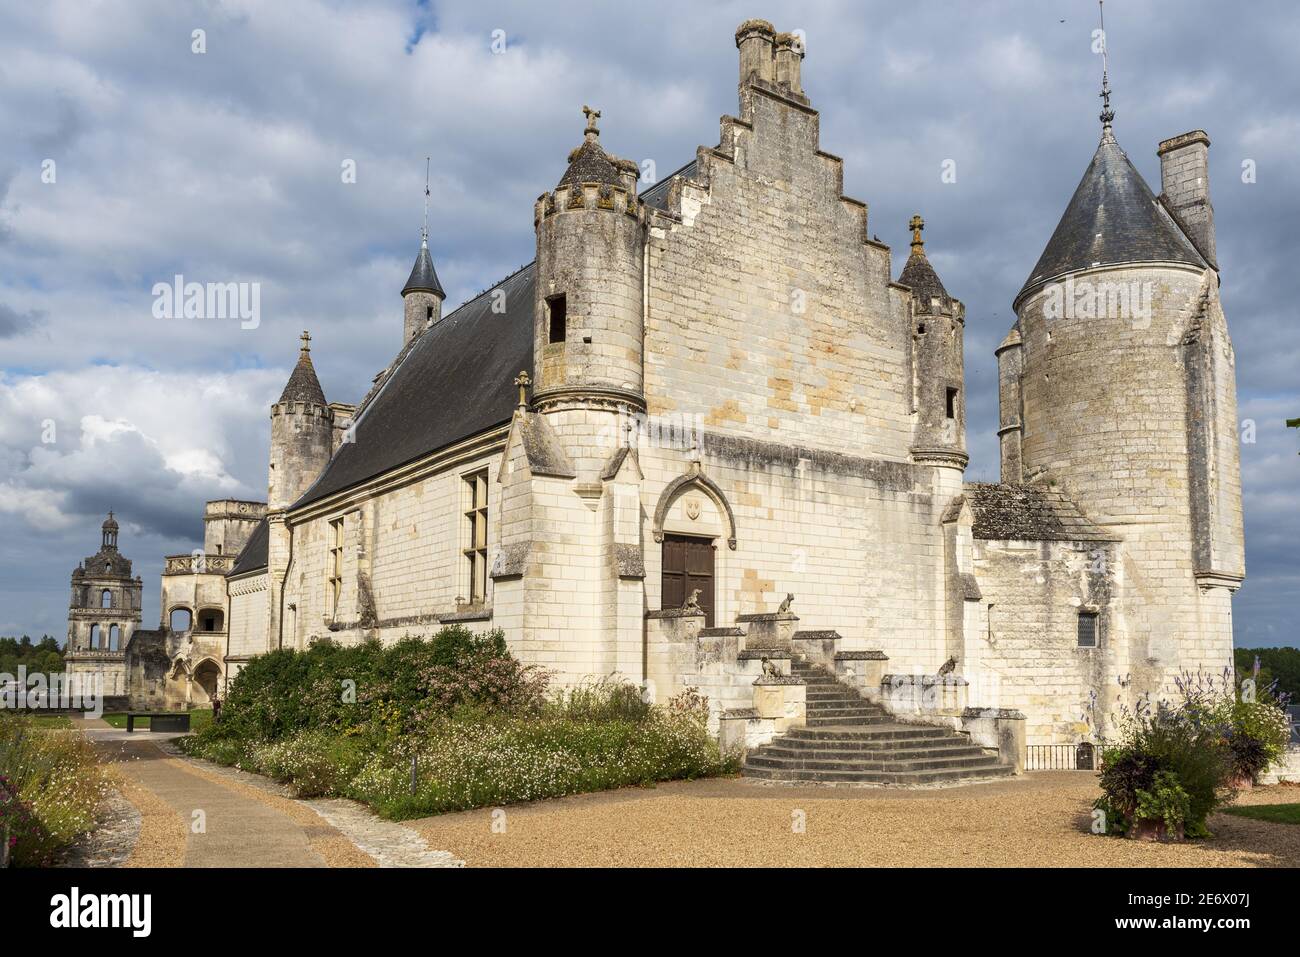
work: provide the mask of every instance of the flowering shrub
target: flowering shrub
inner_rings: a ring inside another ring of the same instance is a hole
[[[1245,778],[1254,781],[1286,748],[1290,732],[1283,698],[1268,688],[1244,696],[1237,693],[1230,668],[1219,675],[1183,674],[1175,681],[1181,700],[1176,703],[1161,702],[1153,708],[1145,701],[1122,718],[1119,740],[1102,750],[1103,766],[1100,782],[1104,794],[1094,805],[1105,813],[1109,833],[1126,834],[1139,822],[1161,822],[1171,834],[1182,828],[1188,837],[1208,837],[1207,815],[1232,797],[1234,785]]]
[[[367,803],[386,816],[398,818],[736,771],[735,759],[721,755],[707,729],[708,701],[690,690],[658,708],[644,702],[638,688],[608,679],[558,691],[545,698],[548,674],[522,665],[506,653],[498,633],[475,637],[457,629],[449,642],[400,642],[391,651],[404,668],[399,680],[386,677],[395,666],[382,660],[371,672],[373,684],[358,694],[356,711],[343,723],[339,708],[328,711],[337,719],[279,734],[269,732],[279,724],[223,724],[180,742],[188,753],[270,775],[291,785],[300,796],[345,796]],[[340,649],[317,652],[332,670]],[[308,692],[291,709],[313,710]],[[279,662],[276,674],[292,674],[294,670]]]
[[[1184,707],[1193,718],[1217,734],[1230,756],[1232,777],[1237,780],[1257,783],[1260,775],[1281,758],[1289,743],[1290,726],[1286,708],[1289,696],[1277,693],[1275,684],[1257,689],[1253,683],[1240,693],[1234,686],[1232,671],[1226,668],[1220,676],[1183,674],[1176,682],[1184,701]]]
[[[84,735],[78,732],[35,728],[29,719],[0,711],[0,834],[8,833],[10,863],[19,866],[45,866],[51,863],[56,852],[93,828],[95,812],[108,789],[106,775]]]

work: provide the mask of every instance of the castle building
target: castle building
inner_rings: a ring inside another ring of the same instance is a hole
[[[870,236],[867,204],[843,193],[843,160],[821,149],[818,113],[803,86],[801,41],[756,19],[739,27],[738,114],[721,118],[718,140],[667,179],[640,190],[637,165],[607,152],[595,109],[555,183],[534,202],[535,260],[447,314],[426,236],[404,290],[401,349],[356,408],[326,401],[305,342],[284,393],[272,409],[268,502],[226,575],[224,677],[271,649],[429,634],[448,622],[502,629],[514,654],[570,682],[617,673],[661,699],[689,686],[709,694],[717,726],[778,734],[801,714],[789,661],[816,661],[890,708],[955,726],[972,710],[1022,721],[1028,743],[1071,743],[1104,735],[1117,708],[1166,691],[1179,671],[1231,666],[1231,595],[1244,576],[1232,349],[1219,300],[1204,132],[1160,143],[1162,194],[1156,197],[1117,144],[1108,107],[1097,152],[1015,303],[1016,322],[999,348],[1001,483],[966,483],[965,306],[946,289],[927,254],[921,217],[913,217],[910,255],[895,279],[890,248]]]

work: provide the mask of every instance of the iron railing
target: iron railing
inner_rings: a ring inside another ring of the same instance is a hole
[[[1047,770],[1097,770],[1100,765],[1100,752],[1094,745],[1085,742],[1078,744],[1028,745],[1025,766],[1026,771]]]

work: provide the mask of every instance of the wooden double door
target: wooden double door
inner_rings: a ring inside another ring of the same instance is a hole
[[[666,534],[663,541],[662,560],[662,607],[666,609],[681,607],[695,589],[700,591],[699,602],[705,613],[705,627],[714,627],[715,591],[715,546],[710,538]]]

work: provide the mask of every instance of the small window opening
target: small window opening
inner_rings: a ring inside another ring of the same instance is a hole
[[[1078,617],[1077,636],[1078,647],[1097,647],[1098,623],[1098,615],[1094,612],[1080,612]]]
[[[547,298],[549,313],[549,343],[563,343],[566,339],[567,313],[566,294],[561,294]]]
[[[112,608],[112,596],[110,590],[104,589],[101,594],[101,608]]]
[[[433,323],[433,306],[426,306],[426,325]]]
[[[957,415],[957,407],[958,391],[955,387],[946,389],[946,417],[950,419],[955,419]]]

